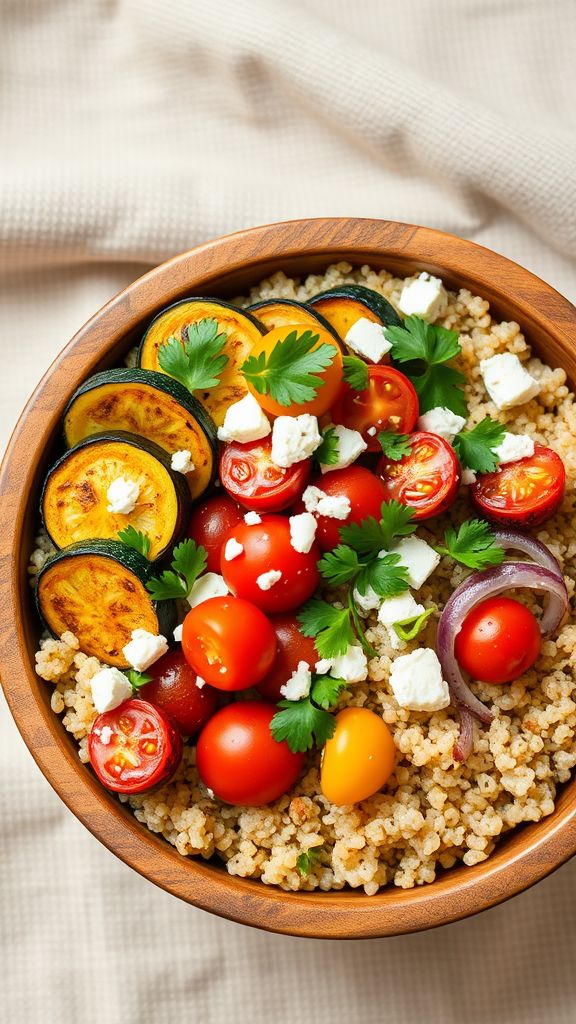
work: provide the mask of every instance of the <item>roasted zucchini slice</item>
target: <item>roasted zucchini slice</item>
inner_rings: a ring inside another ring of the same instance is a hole
[[[340,285],[312,297],[308,302],[315,312],[319,312],[329,323],[343,341],[351,327],[361,318],[386,326],[401,325],[403,321],[389,302],[374,290],[361,285]]]
[[[73,395],[64,413],[64,432],[67,445],[73,447],[89,436],[110,431],[123,430],[154,442],[170,454],[185,449],[190,451],[195,470],[186,477],[192,497],[196,498],[203,493],[212,481],[217,463],[217,438],[214,424],[200,403],[177,381],[167,375],[138,369],[123,368],[101,372],[86,380]]]
[[[255,304],[249,307],[249,312],[254,313],[268,331],[281,327],[291,327],[305,325],[312,328],[321,327],[329,332],[340,341],[337,333],[325,317],[311,307],[293,300],[275,298]]]
[[[59,551],[48,560],[39,573],[36,594],[38,610],[48,629],[56,637],[68,630],[78,637],[81,651],[119,669],[129,667],[121,650],[130,640],[132,631],[139,628],[170,638],[176,621],[176,603],[172,601],[154,603],[144,586],[152,571],[151,564],[142,555],[118,541],[106,540],[91,540],[75,544]]]
[[[149,559],[156,560],[180,539],[186,527],[191,506],[190,492],[184,476],[171,470],[169,455],[156,444],[136,435],[120,431],[115,433],[95,435],[82,441],[60,458],[47,475],[41,498],[41,510],[45,528],[58,549],[89,538],[105,538],[118,539],[118,533],[129,525],[146,535],[150,542]],[[134,510],[127,514],[118,514],[108,511],[107,490],[117,477],[124,477],[138,484],[139,494]]]
[[[219,331],[227,334],[227,341],[223,351],[229,360],[221,375],[218,386],[210,390],[196,392],[196,396],[218,426],[222,425],[227,408],[244,397],[249,390],[240,369],[248,356],[253,345],[265,330],[251,314],[220,300],[210,298],[192,297],[178,302],[159,313],[149,326],[142,340],[138,354],[138,363],[140,367],[162,373],[158,357],[159,347],[174,335],[184,343],[186,329],[192,324],[208,318],[217,320]]]

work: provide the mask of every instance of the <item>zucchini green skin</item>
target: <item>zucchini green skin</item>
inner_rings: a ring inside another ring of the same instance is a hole
[[[189,488],[183,474],[173,471],[171,467],[171,458],[166,451],[154,442],[142,436],[119,430],[92,435],[66,451],[54,464],[45,477],[40,498],[40,507],[42,522],[52,542],[59,547],[48,528],[45,515],[45,499],[48,485],[54,473],[68,462],[77,452],[104,443],[119,442],[145,451],[162,465],[169,475],[175,490],[178,507],[178,514],[172,535],[164,549],[158,553],[152,561],[160,560],[182,537],[188,524],[192,506],[192,501]]]
[[[252,305],[246,310],[257,314],[258,310],[271,304],[284,306],[293,308],[296,310],[304,310],[318,322],[318,325],[330,333],[336,340],[340,341],[339,336],[332,326],[321,313],[312,308],[307,304],[288,299],[283,299],[273,298]]]
[[[307,301],[313,307],[319,301],[325,299],[349,299],[365,305],[372,313],[378,317],[384,326],[401,326],[403,321],[388,300],[372,289],[361,285],[351,284],[347,285],[341,285],[317,294]]]

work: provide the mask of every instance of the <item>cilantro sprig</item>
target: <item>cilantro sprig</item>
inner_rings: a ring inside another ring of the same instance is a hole
[[[383,454],[391,461],[399,461],[404,457],[410,455],[411,449],[410,435],[406,434],[400,434],[387,431],[382,431],[378,433],[377,438],[381,446]]]
[[[150,539],[147,535],[142,532],[135,529],[133,525],[129,525],[118,533],[118,538],[123,543],[137,551],[148,559],[151,544]]]
[[[316,464],[328,466],[334,465],[338,462],[339,454],[339,446],[338,437],[333,426],[327,426],[322,432],[322,441],[318,448],[314,452],[313,459]]]
[[[256,356],[250,355],[240,368],[246,379],[260,395],[268,395],[282,406],[305,403],[314,399],[317,391],[325,384],[321,374],[333,361],[336,355],[336,348],[332,345],[324,342],[315,348],[320,336],[311,330],[305,330],[300,333],[295,328],[283,339],[278,341],[269,354],[263,351]]]
[[[412,534],[416,530],[417,524],[411,520],[414,510],[409,506],[402,504],[395,500],[391,500],[382,503],[380,521],[371,516],[362,520],[360,524],[350,524],[340,529],[340,537],[343,543],[350,546],[361,555],[366,555],[370,554],[375,557],[381,550],[390,548],[395,538]]]
[[[503,441],[506,431],[505,426],[487,416],[469,430],[461,431],[454,439],[453,445],[461,464],[479,473],[493,472],[498,468],[499,460],[495,450]]]
[[[159,576],[153,577],[147,582],[146,587],[154,600],[179,599],[186,598],[190,592],[194,583],[206,567],[207,559],[207,553],[205,548],[197,545],[192,539],[184,540],[174,548],[170,570],[164,570]]]
[[[322,847],[321,845],[315,847],[311,847],[300,853],[297,859],[296,866],[297,870],[301,877],[305,877],[309,874],[319,859],[319,854]]]
[[[504,558],[505,551],[497,542],[494,534],[487,522],[479,519],[471,519],[462,523],[457,531],[451,526],[445,532],[445,546],[440,546],[435,549],[441,554],[448,555],[456,561],[474,570],[480,570],[493,566],[501,564]]]
[[[466,379],[461,372],[446,364],[460,354],[461,350],[457,334],[440,326],[429,324],[422,318],[409,315],[402,326],[390,326],[385,329],[385,336],[392,344],[391,354],[395,362],[403,364],[403,371],[410,379],[418,395],[421,414],[439,406],[447,408],[459,415],[466,415],[467,408],[463,389]]]
[[[150,682],[153,677],[148,674],[140,672],[134,669],[130,669],[125,673],[132,687],[136,690]]]
[[[286,741],[291,751],[295,753],[308,751],[315,744],[321,748],[333,734],[336,726],[335,717],[327,710],[336,704],[341,689],[346,685],[344,680],[331,678],[327,676],[314,676],[309,695],[297,701],[283,700],[279,702],[277,711],[270,723],[270,729],[276,742]]]
[[[198,390],[206,390],[217,386],[220,382],[220,376],[228,362],[228,356],[222,351],[227,341],[226,332],[219,332],[217,319],[206,318],[188,326],[183,332],[182,342],[174,335],[158,347],[158,359],[161,369],[179,381],[191,392]]]
[[[330,659],[344,654],[349,646],[353,644],[356,637],[349,607],[340,609],[322,599],[312,599],[306,603],[297,616],[304,635],[315,639],[315,646],[320,658]]]
[[[365,391],[368,387],[369,381],[368,366],[363,360],[356,356],[346,355],[343,358],[343,377],[345,382],[354,390],[359,391]]]

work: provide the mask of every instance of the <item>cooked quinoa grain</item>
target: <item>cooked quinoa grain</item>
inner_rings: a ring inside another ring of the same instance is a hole
[[[380,655],[371,661],[369,679],[342,692],[339,705],[365,706],[380,714],[392,731],[398,751],[397,765],[384,790],[355,807],[334,807],[319,791],[319,753],[311,753],[295,790],[268,807],[246,808],[225,805],[212,798],[198,778],[193,746],[186,746],[180,770],[171,782],[152,794],[119,799],[130,804],[138,820],[173,844],[182,856],[221,857],[232,875],[255,877],[288,890],[339,889],[348,885],[372,894],[389,883],[404,888],[433,881],[439,872],[461,862],[470,866],[487,859],[501,834],[524,822],[536,821],[552,812],[558,785],[567,781],[576,762],[576,711],[574,669],[576,661],[576,618],[571,614],[554,639],[545,641],[537,664],[520,679],[504,687],[473,684],[476,693],[496,714],[489,728],[476,726],[474,752],[465,764],[456,763],[451,754],[458,731],[457,715],[449,708],[431,715],[398,708],[388,685],[391,662],[397,654],[389,645],[387,631],[371,615],[367,637]],[[463,289],[448,293],[448,308],[438,323],[459,333],[463,351],[459,363],[466,376],[471,426],[487,414],[557,451],[565,463],[568,483],[563,507],[536,535],[549,546],[562,565],[571,599],[576,567],[576,530],[573,522],[576,473],[576,405],[563,370],[550,368],[533,355],[517,323],[493,321],[487,301]],[[96,716],[89,681],[102,665],[79,651],[76,637],[66,632],[60,640],[44,639],[36,656],[38,675],[54,685],[52,707],[79,744],[79,757],[87,762],[86,738]],[[365,266],[356,271],[345,262],[301,282],[277,273],[254,288],[241,304],[277,297],[304,301],[319,291],[344,283],[364,283],[397,305],[404,281]],[[480,360],[504,351],[515,352],[531,374],[541,382],[541,393],[524,406],[500,412],[487,397],[479,370]],[[445,558],[417,596],[422,604],[440,608],[468,571]],[[459,523],[470,514],[464,487],[460,498],[444,517],[419,527],[418,534],[432,542],[449,523]],[[33,581],[53,548],[45,534],[39,537],[28,570]],[[439,611],[435,611],[418,640],[406,646],[404,654],[420,645],[433,646]],[[309,873],[303,877],[297,867],[299,855],[317,847]],[[537,613],[540,599],[524,592],[518,596]]]

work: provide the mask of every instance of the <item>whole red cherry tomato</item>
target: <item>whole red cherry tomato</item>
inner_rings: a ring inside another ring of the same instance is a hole
[[[241,690],[257,684],[269,671],[276,655],[276,636],[270,622],[259,608],[242,598],[229,596],[210,598],[190,610],[183,623],[182,646],[185,658],[199,676],[217,689],[229,691]]]
[[[351,508],[350,514],[343,520],[316,514],[317,524],[316,540],[322,550],[330,550],[340,543],[340,528],[351,523],[358,524],[364,519],[370,516],[380,519],[382,501],[386,500],[386,491],[382,481],[369,470],[361,466],[353,465],[344,469],[332,471],[311,481],[312,485],[316,486],[328,495],[333,497],[342,496],[348,498]],[[304,504],[300,501],[295,510],[299,512],[304,511]]]
[[[369,387],[363,391],[356,391],[345,384],[331,412],[333,422],[344,425],[361,433],[370,451],[381,451],[377,435],[381,431],[400,433],[410,433],[417,422],[419,411],[418,397],[410,380],[398,370],[390,366],[375,365],[368,367]]]
[[[285,684],[297,668],[300,661],[305,661],[313,668],[319,659],[319,655],[315,647],[313,638],[305,637],[302,632],[296,616],[289,613],[270,616],[270,621],[275,632],[277,641],[277,655],[271,670],[257,686],[259,693],[266,698],[276,702],[282,698],[280,687]]]
[[[207,564],[207,571],[219,573],[220,569],[220,558],[222,539],[230,528],[242,520],[244,512],[232,498],[225,494],[215,494],[210,497],[199,502],[193,509],[187,532],[189,537],[206,549],[208,555]]]
[[[488,683],[500,684],[513,681],[529,669],[539,655],[541,644],[540,630],[536,619],[529,609],[517,601],[503,596],[495,596],[479,603],[466,617],[455,640],[455,653],[460,666],[475,679]]]
[[[100,714],[95,720],[88,738],[88,753],[91,765],[100,782],[107,788],[115,792],[126,794],[140,793],[156,787],[168,781],[179,766],[183,748],[181,735],[165,712],[144,700],[129,699],[113,710]]]
[[[306,459],[287,468],[280,467],[273,462],[271,456],[271,437],[266,438],[245,444],[234,442],[227,444],[222,451],[220,462],[220,473],[222,485],[233,498],[245,507],[258,512],[277,512],[290,506],[304,490],[310,473],[311,459]]]
[[[384,483],[387,500],[395,500],[414,509],[413,518],[419,520],[438,515],[446,510],[454,501],[457,493],[459,481],[459,467],[457,458],[453,448],[448,442],[438,435],[426,432],[417,432],[410,436],[411,453],[398,461],[391,461],[385,456],[380,460],[377,470]]]
[[[146,684],[139,689],[139,695],[145,700],[167,712],[184,735],[193,736],[198,732],[219,707],[219,695],[210,685],[196,686],[197,675],[186,660],[182,651],[178,649],[168,652],[149,668],[146,673],[153,677],[151,682]]]
[[[473,504],[483,516],[496,523],[509,524],[525,528],[539,526],[554,514],[562,502],[565,489],[566,473],[562,459],[551,449],[536,443],[534,455],[504,465],[496,472],[480,475],[477,480],[470,488],[470,497]]]

